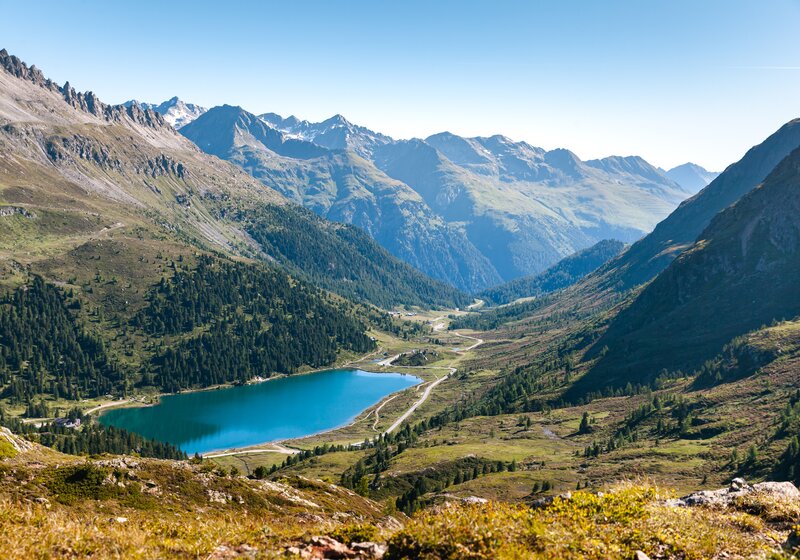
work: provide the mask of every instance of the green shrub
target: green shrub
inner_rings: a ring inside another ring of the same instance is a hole
[[[12,458],[17,455],[17,451],[12,444],[8,440],[4,438],[0,438],[0,460],[10,458]]]
[[[364,524],[350,524],[339,527],[331,532],[331,536],[340,542],[350,545],[355,542],[376,541],[379,535],[378,529],[374,525]]]

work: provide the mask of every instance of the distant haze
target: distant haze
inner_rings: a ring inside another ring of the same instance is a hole
[[[567,146],[585,160],[612,155],[638,155],[667,170],[691,160],[707,169],[721,171],[757,141],[800,113],[800,54],[796,42],[800,5],[797,1],[682,0],[660,3],[612,0],[607,2],[548,1],[544,2],[407,1],[399,3],[303,1],[158,3],[146,0],[132,6],[117,2],[27,3],[0,0],[2,46],[26,60],[34,61],[60,84],[68,78],[77,89],[93,89],[102,99],[120,103],[132,98],[153,102],[176,97],[207,108],[226,103],[240,105],[254,113],[272,112],[320,121],[340,112],[352,121],[397,138],[423,137],[446,130],[466,137],[501,134],[548,149]]]

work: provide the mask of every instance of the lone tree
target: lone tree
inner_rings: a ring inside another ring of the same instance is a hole
[[[589,413],[586,410],[583,414],[581,422],[578,430],[580,434],[585,434],[591,432]]]

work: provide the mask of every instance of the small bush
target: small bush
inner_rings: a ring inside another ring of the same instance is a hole
[[[338,541],[349,545],[355,542],[360,542],[373,541],[377,540],[379,533],[378,529],[374,525],[362,524],[349,524],[337,528],[331,532],[331,536]]]
[[[4,438],[0,438],[0,460],[10,458],[12,458],[17,455],[17,451],[12,444],[8,440]]]

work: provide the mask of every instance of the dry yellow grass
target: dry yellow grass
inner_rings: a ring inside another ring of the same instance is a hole
[[[675,558],[698,559],[727,557],[763,558],[780,553],[780,545],[787,535],[771,528],[760,518],[740,511],[668,506],[663,500],[666,494],[652,487],[628,485],[604,494],[577,492],[569,499],[556,498],[548,507],[532,509],[525,506],[499,503],[448,505],[421,513],[391,539],[387,560],[435,559],[514,560],[522,558],[537,559],[590,559],[631,558],[638,549],[655,558]]]

